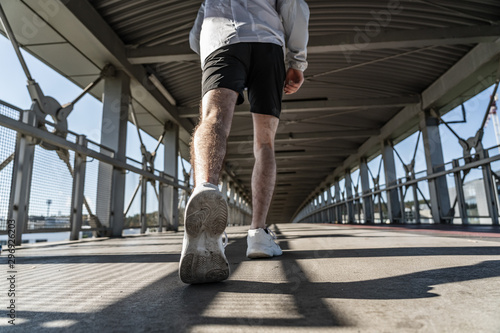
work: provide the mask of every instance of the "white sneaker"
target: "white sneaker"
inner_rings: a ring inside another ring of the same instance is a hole
[[[248,258],[265,258],[282,255],[282,251],[278,244],[275,243],[276,235],[268,228],[264,229],[260,228],[258,229],[251,229],[248,231],[247,244],[248,246],[246,254]]]
[[[184,227],[185,229],[183,245],[179,267],[179,275],[182,282],[190,284],[216,282],[224,280],[229,277],[229,265],[224,252],[224,246],[222,240],[222,235],[227,225],[228,209],[227,202],[222,195],[217,186],[209,183],[204,183],[200,186],[197,186],[193,192],[186,206]]]

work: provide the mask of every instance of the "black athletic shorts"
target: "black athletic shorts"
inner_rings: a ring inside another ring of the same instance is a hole
[[[279,118],[281,110],[281,104],[284,82],[286,74],[285,70],[283,50],[281,46],[270,43],[238,43],[219,48],[208,56],[203,67],[202,88],[202,97],[210,90],[218,88],[226,88],[235,91],[239,94],[237,104],[242,104],[244,100],[243,90],[247,88],[252,113],[271,115]]]

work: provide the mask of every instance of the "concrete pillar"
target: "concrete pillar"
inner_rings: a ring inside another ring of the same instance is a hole
[[[27,225],[29,214],[28,212],[31,186],[35,146],[31,137],[18,133],[16,141],[15,152],[13,163],[13,170],[11,182],[9,210],[8,213],[8,221],[14,221],[13,225],[9,222],[8,229],[11,230],[11,226],[15,226],[15,245],[22,245],[22,235]],[[33,111],[24,111],[21,118],[22,122],[31,126],[35,126],[35,115]]]
[[[442,146],[439,130],[439,120],[431,116],[429,111],[420,112],[420,128],[422,132],[427,169],[428,175],[445,170]],[[450,201],[446,176],[442,176],[428,181],[431,205],[432,216],[435,223],[451,223],[452,219],[450,208]]]
[[[84,196],[85,179],[86,161],[86,157],[78,153],[75,153],[74,164],[72,195],[71,204],[70,223],[71,227],[70,240],[78,240],[80,231],[82,226],[82,215]],[[83,147],[87,147],[87,142],[84,135],[79,135],[77,138],[77,144]]]
[[[363,195],[367,195],[371,193],[370,185],[369,180],[369,172],[367,163],[367,159],[360,160],[360,173],[362,193]],[[362,200],[363,204],[363,212],[365,219],[365,223],[369,224],[370,223],[374,223],[373,199],[372,194],[368,196],[363,196]]]
[[[395,166],[394,152],[393,150],[392,143],[388,141],[384,141],[382,148],[382,156],[384,163],[384,170],[386,187],[397,185],[397,178]],[[387,197],[388,213],[388,217],[391,223],[400,223],[401,219],[401,210],[399,200],[398,189],[391,189],[393,190],[386,191]]]
[[[115,159],[126,162],[126,150],[127,128],[128,113],[130,98],[130,79],[123,71],[116,71],[114,76],[105,77],[103,100],[103,112],[101,134],[101,144],[113,150]],[[112,237],[120,237],[124,226],[124,215],[125,171],[106,164],[100,161],[99,165],[96,210],[96,214],[102,225],[108,228],[108,234]]]
[[[168,175],[176,182],[178,182],[178,175],[179,167],[178,163],[179,149],[179,126],[171,122],[168,122],[165,126],[165,135],[163,140],[164,150],[164,173]],[[162,193],[161,198],[162,205],[162,210],[166,224],[166,230],[170,230],[177,231],[179,224],[179,213],[178,209],[179,199],[179,193],[178,188],[174,188],[173,186],[161,185],[161,189]]]

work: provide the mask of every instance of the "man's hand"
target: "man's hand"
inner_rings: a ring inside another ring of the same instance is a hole
[[[290,68],[289,68],[287,72],[285,81],[284,90],[285,94],[292,94],[298,91],[304,81],[304,76],[302,71],[296,69]]]

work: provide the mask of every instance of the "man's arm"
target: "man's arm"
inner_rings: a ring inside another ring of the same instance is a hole
[[[287,51],[286,58],[287,66],[296,69],[303,71],[307,68],[307,63],[306,59],[307,55],[308,30],[309,12],[308,6],[304,0],[278,0],[278,11],[282,19],[285,32],[285,40]]]
[[[278,11],[282,19],[285,32],[286,54],[286,65],[288,69],[286,77],[284,90],[286,94],[293,94],[300,88],[304,80],[303,72],[307,67],[307,52],[308,32],[309,10],[308,6],[304,0],[278,0]]]
[[[196,52],[198,54],[200,54],[200,35],[202,26],[204,19],[205,2],[203,2],[199,10],[195,21],[193,27],[190,32],[189,39],[190,46],[192,50]]]

